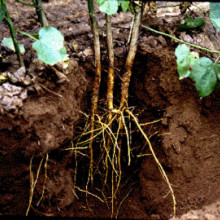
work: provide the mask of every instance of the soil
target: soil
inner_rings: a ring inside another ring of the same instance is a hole
[[[24,85],[20,83],[13,84],[8,81],[0,86],[1,101],[0,130],[0,215],[25,215],[29,203],[30,185],[30,160],[35,179],[39,168],[40,172],[36,182],[32,204],[29,215],[46,216],[60,216],[94,218],[107,218],[111,216],[111,208],[93,196],[89,196],[87,203],[84,192],[75,189],[76,161],[73,152],[64,150],[73,145],[73,140],[77,135],[80,127],[85,122],[84,115],[89,114],[90,100],[95,69],[93,58],[92,39],[86,0],[75,0],[74,4],[69,0],[51,1],[44,4],[47,17],[50,25],[56,27],[63,33],[70,60],[68,68],[63,72],[67,77],[69,81],[58,83],[58,78],[53,71],[38,61],[34,52],[31,48],[31,40],[23,36],[19,36],[18,40],[25,45],[26,51],[24,58],[30,83]],[[210,96],[200,99],[191,79],[178,80],[174,50],[178,44],[166,37],[157,35],[142,28],[140,34],[138,50],[135,60],[129,94],[129,104],[139,116],[140,123],[151,122],[155,120],[162,119],[143,128],[150,139],[153,147],[171,182],[177,202],[177,219],[218,219],[220,215],[219,201],[220,195],[220,150],[219,146],[220,120],[220,90],[215,90]],[[152,156],[149,156],[149,150],[139,134],[135,132],[132,145],[141,148],[142,157],[134,159],[132,165],[124,173],[122,184],[116,203],[117,218],[146,219],[169,219],[173,217],[173,203],[167,186]],[[132,19],[131,14],[118,13],[112,17],[115,58],[117,69],[116,74],[115,97],[120,98],[119,86],[127,51],[126,41],[128,37],[130,24]],[[19,4],[9,0],[8,6],[15,25],[20,29],[31,33],[37,31],[40,27],[33,9]],[[219,35],[214,29],[206,16],[206,26],[201,30],[184,33],[175,33],[177,37],[211,49],[220,50]],[[175,29],[184,15],[179,15],[178,8],[171,9],[162,9],[158,11],[158,19],[151,19],[151,26],[167,32]],[[19,70],[15,55],[1,46],[0,53],[6,57],[0,64],[0,73],[7,72],[13,73]],[[106,46],[104,14],[97,12],[101,35],[102,67],[104,73],[108,66]],[[81,189],[85,188],[89,160],[85,156],[78,160],[77,177],[77,184]],[[103,76],[100,95],[100,103],[105,103],[106,85],[106,80]],[[0,24],[0,40],[10,35],[5,22]],[[148,23],[147,19],[143,18],[143,24]],[[194,9],[197,16],[201,11]],[[206,57],[211,54],[201,54]]]

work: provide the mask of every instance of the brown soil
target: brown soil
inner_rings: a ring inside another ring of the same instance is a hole
[[[70,146],[84,120],[82,112],[89,114],[90,99],[94,74],[94,69],[91,31],[88,22],[87,1],[75,0],[74,4],[67,0],[54,1],[45,4],[45,8],[50,25],[59,29],[64,34],[68,53],[71,59],[68,69],[64,72],[70,81],[62,84],[57,84],[57,79],[51,71],[34,59],[36,55],[30,45],[30,40],[25,37],[19,37],[19,42],[24,43],[27,51],[24,57],[26,66],[33,81],[31,85],[21,88],[29,94],[18,109],[7,111],[3,110],[0,119],[0,215],[24,215],[28,207],[30,184],[29,168],[31,159],[34,154],[33,169],[35,176],[42,157],[49,155],[47,170],[47,177],[43,199],[37,204],[41,196],[45,177],[44,166],[42,166],[34,194],[30,215],[63,216],[93,218],[105,218],[111,216],[111,209],[92,196],[88,197],[88,203],[94,215],[88,209],[84,193],[74,190],[75,160],[71,151],[64,151],[65,147]],[[177,204],[177,215],[180,216],[190,210],[201,209],[196,213],[192,211],[180,219],[187,219],[212,219],[219,218],[219,202],[214,204],[220,197],[220,156],[219,140],[220,126],[219,108],[220,104],[220,90],[216,90],[210,96],[200,99],[192,81],[188,79],[179,81],[176,68],[176,62],[174,51],[177,44],[167,38],[162,37],[141,29],[138,52],[135,61],[131,83],[129,105],[134,107],[134,111],[139,114],[140,121],[144,123],[162,118],[162,121],[145,127],[145,132],[149,136],[155,151],[169,178],[175,193]],[[168,219],[172,217],[173,205],[169,190],[160,173],[155,162],[151,156],[145,156],[138,159],[134,159],[131,167],[124,171],[122,187],[116,201],[118,218],[153,219]],[[114,43],[117,68],[122,68],[127,50],[125,43],[128,36],[131,16],[121,13],[113,16]],[[33,9],[13,3],[9,7],[12,16],[17,27],[24,31],[33,32],[38,30],[40,26],[36,19]],[[201,46],[205,43],[219,51],[218,39],[207,19],[207,23],[203,31],[190,33],[191,39],[196,42],[198,34],[201,38]],[[79,160],[78,169],[77,184],[81,189],[85,188],[89,160],[83,157]],[[0,48],[2,52],[7,54],[7,60],[0,65],[0,72],[8,71],[15,72],[18,68],[15,56]],[[137,132],[133,140],[133,145],[140,146],[142,154],[149,154],[149,149]],[[179,22],[174,15],[159,21],[162,29],[167,25],[172,29]],[[105,36],[101,37],[103,72],[107,69],[108,62],[106,53]],[[4,21],[0,26],[0,39],[10,36]],[[118,98],[119,94],[120,70],[116,74],[116,86],[115,93]],[[98,17],[101,30],[104,34],[104,15],[98,12]],[[101,89],[101,102],[105,103],[105,77]],[[213,203],[209,208],[203,206]]]

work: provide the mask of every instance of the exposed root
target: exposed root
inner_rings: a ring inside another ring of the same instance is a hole
[[[145,126],[156,123],[160,122],[164,119],[160,118],[162,119],[155,120],[150,122],[145,123],[141,123],[138,125],[142,126]]]
[[[124,162],[130,166],[132,161],[131,159],[133,155],[131,153],[134,149],[139,151],[139,155],[134,155],[135,158],[152,155],[163,177],[169,188],[169,193],[172,195],[174,216],[176,212],[176,202],[173,190],[168,178],[152,147],[150,140],[141,127],[160,122],[162,119],[151,122],[140,124],[136,116],[129,110],[128,105],[129,86],[131,77],[134,60],[136,54],[139,34],[139,31],[144,3],[138,4],[134,2],[133,6],[135,13],[131,32],[129,50],[124,67],[125,71],[122,77],[121,90],[121,98],[118,109],[113,108],[114,69],[115,71],[114,63],[113,40],[111,28],[111,16],[106,15],[107,33],[107,41],[109,62],[107,82],[107,110],[102,116],[98,110],[99,91],[101,78],[101,60],[100,51],[99,32],[94,10],[94,0],[88,0],[92,32],[94,37],[94,45],[96,69],[91,105],[91,114],[90,123],[87,122],[84,130],[73,147],[67,149],[75,151],[75,160],[79,150],[85,150],[87,154],[89,153],[89,158],[90,160],[88,176],[85,191],[75,185],[75,188],[82,192],[86,193],[86,202],[89,210],[94,215],[88,201],[88,195],[95,197],[102,202],[106,202],[108,207],[107,199],[111,204],[111,217],[118,216],[119,210],[123,202],[128,196],[130,191],[120,203],[115,216],[115,213],[117,194],[120,188],[123,173],[122,158],[122,153],[126,151],[126,150],[122,149],[122,141],[125,134],[126,136],[127,148],[127,157]],[[143,147],[139,149],[133,148],[133,150],[131,145],[132,135],[135,131],[132,127],[134,123],[146,141],[144,147],[148,145],[151,152],[151,154],[142,154]],[[102,184],[100,192],[102,193],[104,200],[101,198],[88,190],[90,186],[94,192],[94,178],[99,176],[99,183]],[[93,147],[96,143],[96,153],[94,156]],[[110,197],[106,197],[104,192],[110,193]],[[77,172],[75,169],[75,176]],[[75,178],[75,184],[76,182],[76,175]],[[86,114],[87,119],[89,118]]]
[[[132,156],[138,158],[146,156],[153,156],[156,163],[163,178],[167,184],[169,188],[169,193],[172,197],[173,203],[173,208],[174,216],[176,213],[176,201],[173,190],[166,173],[158,159],[154,151],[149,139],[143,130],[142,126],[146,126],[152,124],[160,122],[163,119],[159,119],[151,122],[143,123],[139,123],[137,117],[130,110],[126,109],[122,111],[113,109],[113,112],[117,112],[113,116],[111,121],[107,124],[105,122],[108,117],[108,113],[103,117],[96,115],[98,120],[95,121],[95,125],[94,136],[93,135],[94,144],[98,143],[100,150],[100,157],[98,161],[94,159],[94,170],[95,168],[94,176],[99,175],[103,180],[101,190],[104,199],[98,200],[107,202],[108,198],[110,199],[111,205],[111,217],[117,216],[121,205],[124,201],[118,205],[120,206],[115,210],[117,196],[116,196],[121,186],[121,181],[123,173],[123,170],[121,162],[121,153],[125,151],[119,146],[122,146],[122,136],[119,136],[122,134],[120,129],[123,125],[124,135],[126,136],[127,148],[127,164],[130,165],[132,161],[131,158],[131,151],[135,148],[132,148],[130,140],[133,133],[134,133],[134,129],[131,124],[135,123],[138,130],[144,138],[146,140],[146,144],[138,149],[139,154]],[[71,148],[66,148],[74,151],[83,150],[88,150],[88,147],[80,147],[81,144],[89,143],[90,137],[88,139],[77,143],[77,145]],[[90,173],[87,181],[86,188],[83,192],[88,193],[88,195],[92,195],[90,191],[89,193]],[[150,154],[143,154],[143,149],[148,145],[151,152]],[[109,192],[108,187],[110,187],[111,196],[110,197],[106,197],[104,192]],[[106,139],[109,139],[111,144],[109,149],[107,149],[107,144]],[[87,195],[86,199],[89,210],[93,213],[89,205]],[[82,138],[88,136],[87,132],[80,137]],[[105,191],[106,187],[107,191]]]
[[[102,199],[98,196],[97,195],[90,192],[86,189],[87,190],[84,190],[80,188],[77,186],[74,187],[81,192],[85,193],[92,196],[96,198],[103,203],[104,203],[104,200]]]
[[[44,177],[44,182],[41,196],[37,204],[38,207],[40,203],[43,198],[46,187],[46,183],[48,175],[47,177],[47,167],[49,155],[47,153],[44,165],[44,175],[45,179]]]
[[[117,219],[118,217],[121,206],[127,198],[132,191],[134,189],[132,188],[126,195],[120,203],[117,210],[115,218]]]
[[[173,202],[173,209],[174,217],[176,214],[176,201],[175,197],[174,192],[171,185],[168,177],[160,162],[157,157],[154,151],[150,141],[149,139],[141,127],[138,121],[138,120],[131,111],[127,110],[126,111],[127,113],[131,115],[131,116],[135,122],[135,123],[145,139],[148,144],[150,150],[154,159],[157,164],[162,176],[167,184],[169,188],[170,192],[172,196]]]
[[[126,133],[127,139],[128,154],[128,166],[130,166],[131,160],[131,154],[130,156],[131,152],[130,145],[130,140],[129,142],[130,139],[127,127],[126,125],[124,116],[122,112],[121,113],[122,123]]]
[[[34,174],[32,170],[32,166],[34,155],[31,158],[29,167],[30,173],[30,188],[29,203],[28,207],[26,211],[26,214],[24,215],[28,216],[31,206],[33,198],[35,186],[36,186],[40,172],[44,158],[41,159],[36,175],[36,179],[34,179]]]

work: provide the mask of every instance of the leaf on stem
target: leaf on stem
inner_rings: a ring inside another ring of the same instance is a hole
[[[199,57],[198,53],[192,52],[190,52],[190,50],[187,46],[183,45],[179,45],[176,49],[175,52],[176,57],[177,55],[177,68],[179,76],[179,79],[182,79],[188,77],[192,78],[195,82],[195,85],[200,97],[204,97],[210,95],[213,91],[214,89],[219,87],[220,85],[220,64],[216,64],[212,62],[213,61],[206,57],[203,57],[199,59]]]
[[[45,63],[52,66],[53,65],[64,60],[68,55],[66,52],[66,48],[64,46],[64,38],[60,31],[59,31],[55,28],[50,26],[46,26],[46,27],[41,28],[39,32],[39,40],[35,41],[32,46],[37,52],[38,58]]]
[[[182,24],[178,26],[177,31],[186,31],[192,29],[200,28],[200,27],[204,26],[205,22],[203,19],[198,17],[194,19],[195,18],[189,17],[182,23]]]
[[[3,38],[1,45],[13,51],[14,52],[15,52],[15,48],[14,45],[12,38]],[[25,53],[25,49],[23,44],[19,44],[19,48],[22,55],[23,54]]]
[[[119,5],[121,5],[123,12],[126,12],[128,10],[130,2],[129,0],[119,0]]]
[[[218,31],[220,31],[220,3],[214,2],[210,2],[210,19],[213,25],[216,29]]]
[[[190,74],[190,69],[193,65],[196,59],[197,56],[198,58],[198,54],[196,53],[190,53],[190,49],[185,45],[180,45],[176,48],[175,53],[175,54],[177,58],[177,68],[180,80],[185,78],[189,76]]]
[[[195,62],[192,68],[192,70],[190,76],[195,82],[197,91],[199,92],[200,97],[204,97],[207,96],[212,93],[215,88],[217,83],[217,79],[215,71],[215,66],[212,61],[208,58],[206,57],[202,57]]]
[[[98,3],[96,4],[99,4],[99,9],[100,11],[109,15],[115,14],[118,10],[119,4],[118,0],[100,0],[96,2]]]

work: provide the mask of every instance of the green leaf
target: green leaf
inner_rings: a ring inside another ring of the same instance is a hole
[[[182,79],[188,77],[190,73],[189,69],[190,65],[190,64],[192,57],[190,57],[190,51],[188,47],[184,45],[180,45],[176,48],[175,53],[175,54],[177,58],[177,68],[179,76],[179,79]]]
[[[115,14],[118,10],[119,4],[118,5],[118,0],[105,0],[105,2],[99,6],[99,9],[100,11],[109,15]]]
[[[1,42],[2,46],[6,47],[11,50],[15,52],[15,49],[14,44],[12,38],[3,38],[2,43]],[[25,49],[23,44],[19,44],[19,48],[22,55],[23,54],[25,53]]]
[[[119,5],[121,5],[123,12],[126,12],[128,10],[130,2],[129,0],[119,0]]]
[[[189,56],[190,62],[190,68],[192,68],[192,67],[197,60],[199,59],[199,55],[198,52],[191,52]]]
[[[100,6],[101,5],[106,1],[104,0],[97,0],[97,4]]]
[[[45,63],[52,66],[58,62],[60,62],[66,58],[66,56],[68,56],[66,52],[66,48],[64,46],[64,38],[60,31],[59,32],[56,28],[49,26],[40,29],[39,34],[39,40],[35,41],[32,46],[37,52],[38,58]]]
[[[5,5],[2,5],[0,8],[0,23],[4,20],[5,16],[6,9]]]
[[[135,1],[131,0],[129,5],[128,10],[134,15],[137,13],[135,5]]]
[[[188,17],[180,26],[178,26],[177,30],[180,31],[184,31],[192,29],[194,29],[204,26],[205,23],[203,19],[198,17],[194,19],[192,17]]]
[[[217,78],[215,72],[213,63],[209,58],[203,57],[202,57],[195,62],[192,68],[192,70],[190,76],[195,82],[197,91],[199,92],[200,97],[204,97],[207,96],[212,93],[212,92],[215,88],[217,83]]]
[[[220,3],[214,2],[210,2],[210,19],[213,25],[217,30],[218,31],[220,31]]]

